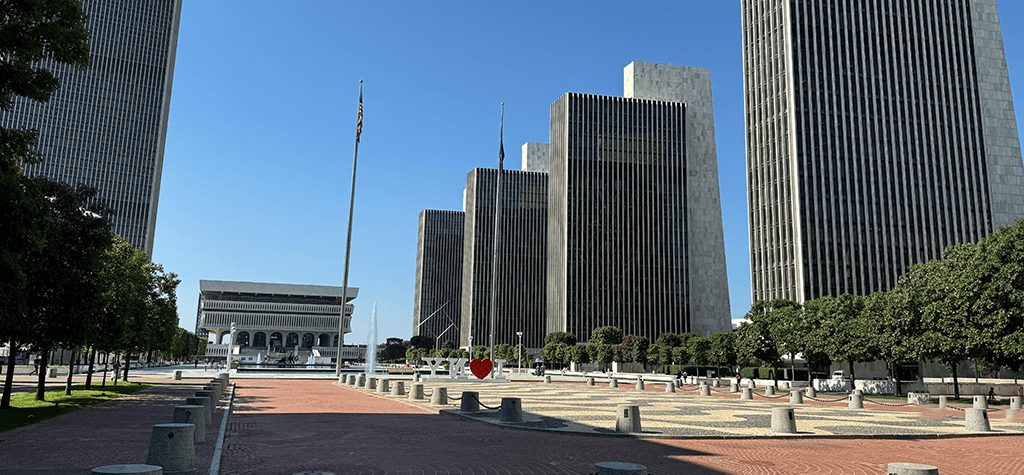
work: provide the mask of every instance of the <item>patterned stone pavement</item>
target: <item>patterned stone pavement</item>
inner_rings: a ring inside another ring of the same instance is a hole
[[[631,389],[590,388],[569,384],[516,383],[500,388],[506,397],[510,391],[524,394],[524,409],[537,421],[550,416],[587,429],[579,432],[519,430],[452,417],[426,404],[371,393],[325,380],[237,380],[236,406],[230,418],[221,474],[291,474],[307,471],[328,471],[340,474],[591,474],[598,461],[624,461],[644,464],[652,474],[884,474],[888,462],[913,462],[937,465],[943,475],[966,474],[1024,473],[1024,437],[1017,435],[939,439],[909,435],[906,439],[852,438],[768,438],[755,434],[741,439],[689,439],[605,437],[596,429],[612,427],[605,414],[618,398],[642,400],[646,407],[663,412],[692,405],[695,409],[679,412],[678,418],[697,429],[697,416],[715,420],[714,432],[740,431],[738,421],[751,421],[757,418],[740,416],[756,406],[770,406],[764,402],[731,400],[723,396],[690,404],[685,401],[711,398],[659,393],[662,387],[643,392]],[[842,424],[825,420],[804,424],[798,415],[799,431],[832,431],[824,426],[850,424],[873,426],[868,419],[906,415],[915,421],[921,417],[912,411],[850,410],[834,405],[802,405],[797,411],[832,410],[848,413]],[[482,403],[494,406],[501,399],[492,383],[463,383],[480,392]],[[664,431],[675,415],[651,413],[650,431]],[[549,416],[533,398],[556,401]],[[451,396],[459,396],[462,390],[445,381]],[[570,404],[575,409],[555,414],[554,409]],[[441,383],[427,383],[428,394]]]

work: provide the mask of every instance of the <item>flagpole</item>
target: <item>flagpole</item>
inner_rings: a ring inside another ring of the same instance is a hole
[[[489,358],[495,359],[494,353],[496,321],[497,289],[500,236],[500,225],[502,205],[502,183],[504,151],[503,150],[503,110],[504,104],[502,101],[501,106],[501,116],[499,142],[499,163],[496,192],[495,209],[494,243],[492,267],[491,292],[491,298],[489,326],[490,331],[489,340]]]
[[[344,328],[346,312],[350,257],[354,204],[358,150],[361,132],[363,115],[362,85],[363,81],[360,78],[360,90],[357,128],[355,140],[349,215],[348,220],[347,236],[345,256],[341,313],[339,321],[339,334],[337,350],[336,367],[336,377],[340,377],[342,362],[342,350],[344,342]]]

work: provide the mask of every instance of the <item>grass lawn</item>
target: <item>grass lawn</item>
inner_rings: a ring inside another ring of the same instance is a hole
[[[45,392],[46,401],[35,401],[35,392],[12,395],[10,408],[0,409],[0,432],[21,427],[77,410],[81,408],[97,404],[126,395],[135,393],[152,386],[151,385],[120,382],[117,386],[108,383],[104,388],[94,384],[92,390],[85,390],[83,385],[72,386],[72,392],[70,396],[64,394],[64,387]]]

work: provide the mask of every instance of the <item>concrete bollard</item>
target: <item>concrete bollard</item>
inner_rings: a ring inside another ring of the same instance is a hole
[[[373,390],[377,389],[378,382],[378,378],[376,377],[368,377],[366,381],[366,389]]]
[[[854,394],[863,396],[863,390],[859,389],[855,389],[851,391],[851,394]]]
[[[211,418],[215,411],[217,407],[217,403],[215,393],[212,391],[196,391],[195,396],[198,397],[208,397],[208,408]]]
[[[609,383],[609,387],[612,388],[617,388],[618,386],[617,380],[614,378],[610,378]]]
[[[773,407],[771,413],[771,433],[793,434],[797,433],[794,415],[794,409],[785,407]]]
[[[197,405],[182,405],[174,408],[171,422],[175,423],[194,424],[194,441],[196,444],[205,442],[206,423],[204,413],[205,407]]]
[[[415,373],[414,376],[414,382],[421,382],[421,374],[419,373]]]
[[[734,380],[730,380],[730,392],[733,393],[739,392],[739,383],[738,381],[733,379]]]
[[[442,387],[434,389],[431,396],[431,400],[430,404],[435,406],[440,405],[448,405],[447,389]]]
[[[848,408],[855,409],[863,409],[863,395],[855,393],[850,395],[850,400],[848,404]]]
[[[181,370],[174,370],[173,375],[173,380],[181,380],[182,378],[183,371]]]
[[[791,389],[790,382],[788,381],[781,381],[779,384],[780,389]]]
[[[665,384],[665,392],[668,393],[675,393],[675,386],[674,382],[669,382]]]
[[[209,398],[199,397],[191,397],[186,399],[185,405],[200,405],[204,407],[204,411],[206,424],[208,426],[212,425],[212,414],[210,410],[210,405]]]
[[[642,432],[640,414],[638,405],[616,405],[616,432],[631,433],[638,433]]]
[[[712,380],[712,387],[718,388],[721,387],[721,382],[720,380],[716,378],[717,379]]]
[[[195,443],[193,438],[194,430],[194,424],[170,423],[166,424],[155,424],[153,427],[146,464],[161,466],[165,473],[189,472],[196,469]]]
[[[948,403],[948,396],[939,396],[939,408],[942,409],[946,408],[946,407]]]
[[[755,380],[753,378],[749,378],[746,386],[752,389],[757,388]]]
[[[357,386],[358,380],[357,375],[350,375],[349,377],[348,384],[351,386]]]
[[[551,376],[549,375],[545,375],[544,378],[544,383],[547,384],[551,384]]]
[[[965,409],[965,430],[973,432],[988,432],[991,430],[987,414],[985,409],[975,408]]]
[[[638,378],[634,388],[637,390],[645,390],[645,383],[642,378]]]
[[[339,378],[338,382],[340,383],[338,384],[347,384],[348,375],[346,374],[342,374]]]
[[[365,386],[366,376],[365,374],[357,374],[356,386],[360,387],[364,387]]]
[[[1018,420],[1018,415],[1021,410],[1022,409],[1010,408],[1005,411],[1005,419],[1009,421],[1014,422]]]
[[[377,384],[376,391],[378,393],[385,394],[390,393],[390,381],[384,378],[380,378]]]
[[[516,423],[523,422],[522,403],[520,398],[510,397],[502,398],[502,399],[499,411],[499,422],[506,423]]]
[[[587,380],[587,386],[595,386],[595,379],[592,377],[588,377]]]
[[[741,393],[740,399],[743,400],[752,400],[752,391],[754,391],[750,388],[742,388]]]
[[[404,396],[404,381],[396,381],[391,385],[390,396]]]
[[[424,390],[423,383],[413,383],[410,390],[409,394],[409,398],[413,400],[420,400],[424,399]]]
[[[987,401],[985,396],[975,395],[973,398],[973,409],[988,409]]]
[[[711,391],[709,386],[705,383],[700,385],[700,391],[699,395],[702,396],[711,396]]]
[[[221,391],[219,390],[219,386],[212,383],[203,386],[202,390],[211,392],[213,396],[212,397],[213,401],[218,402],[221,398]]]
[[[648,475],[647,469],[644,465],[624,462],[599,462],[595,464],[595,475]]]
[[[768,396],[774,396],[775,394],[775,387],[770,385],[765,387],[765,395]]]
[[[790,404],[803,404],[803,392],[800,390],[790,390]]]
[[[806,390],[806,396],[811,397],[816,397],[816,391],[814,387],[813,386],[809,386]]]
[[[479,412],[480,408],[479,401],[479,392],[473,391],[463,391],[461,397],[460,412]]]
[[[886,473],[889,475],[940,475],[937,467],[929,465],[913,463],[888,463]]]
[[[1010,399],[1009,409],[1024,409],[1024,403],[1021,396],[1012,396]]]
[[[93,475],[111,475],[115,474],[120,475],[161,475],[164,473],[162,467],[154,465],[140,464],[123,464],[121,465],[110,465],[93,468],[90,473]]]

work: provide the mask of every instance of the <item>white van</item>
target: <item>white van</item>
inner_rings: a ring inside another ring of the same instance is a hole
[[[837,370],[832,373],[832,375],[831,379],[834,380],[848,380],[850,379],[846,374],[845,376],[845,371],[841,370]]]

